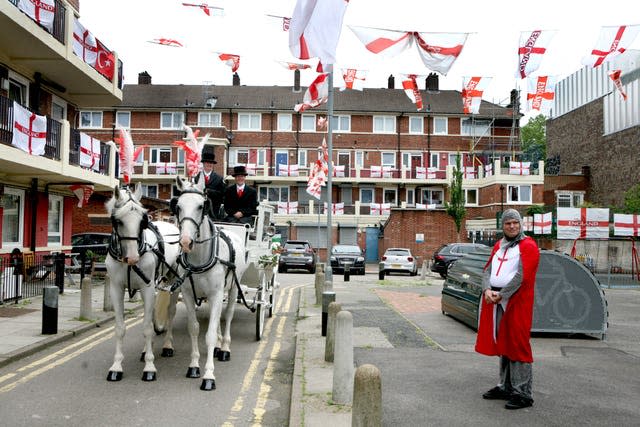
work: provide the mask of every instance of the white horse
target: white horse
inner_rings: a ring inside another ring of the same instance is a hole
[[[120,381],[123,375],[122,360],[123,360],[122,345],[125,333],[124,314],[124,292],[126,287],[131,295],[136,290],[140,290],[144,304],[143,332],[145,341],[143,356],[144,364],[142,381],[154,381],[156,377],[152,340],[154,332],[152,318],[155,296],[156,281],[169,279],[175,271],[179,248],[177,244],[179,232],[177,227],[167,222],[149,222],[147,211],[140,203],[141,187],[137,186],[135,194],[128,188],[114,188],[113,196],[105,205],[107,211],[110,215],[113,227],[108,255],[105,262],[110,280],[110,295],[115,314],[115,331],[116,347],[114,360],[107,377],[107,381]]]
[[[238,280],[247,268],[245,243],[238,234],[224,232],[211,221],[207,213],[210,208],[208,200],[204,192],[204,180],[200,179],[197,184],[192,183],[178,176],[176,182],[181,195],[172,202],[172,210],[179,224],[182,253],[179,262],[182,285],[181,289],[188,316],[188,329],[191,340],[191,359],[186,377],[195,378],[200,377],[199,360],[200,356],[198,344],[199,326],[195,309],[206,297],[209,307],[209,323],[206,335],[207,355],[201,390],[211,390],[216,388],[214,372],[214,353],[217,349],[218,360],[225,361],[230,360],[231,325],[238,293]],[[228,295],[225,313],[225,328],[224,335],[220,336],[220,321],[225,291]]]

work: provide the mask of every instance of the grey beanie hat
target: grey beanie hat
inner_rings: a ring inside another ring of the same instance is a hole
[[[512,220],[516,220],[522,225],[523,220],[520,214],[517,210],[513,209],[507,209],[502,215],[501,222],[501,226],[504,226],[505,221]]]

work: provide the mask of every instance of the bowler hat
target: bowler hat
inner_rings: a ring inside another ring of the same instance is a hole
[[[203,148],[201,160],[204,162],[216,164],[215,158],[214,147],[210,145],[205,145]]]
[[[231,175],[235,177],[236,176],[241,175],[246,176],[249,174],[248,173],[245,166],[243,165],[236,165],[238,166],[234,166],[234,169],[232,174]]]

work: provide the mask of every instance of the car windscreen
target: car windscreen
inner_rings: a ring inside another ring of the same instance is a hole
[[[386,251],[385,255],[390,256],[410,256],[409,251],[405,250],[389,250],[387,251]]]
[[[286,243],[284,249],[287,250],[291,251],[292,250],[302,250],[302,251],[306,250],[307,246],[305,244],[299,243],[301,244],[290,243]]]
[[[338,254],[352,254],[356,253],[358,254],[362,252],[358,246],[335,246],[332,248],[332,252]]]

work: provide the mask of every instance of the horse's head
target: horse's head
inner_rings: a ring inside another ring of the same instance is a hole
[[[112,241],[115,240],[116,248],[114,248],[119,254],[122,261],[130,265],[134,265],[138,263],[140,257],[139,250],[142,240],[142,236],[148,225],[148,220],[147,210],[143,207],[139,201],[141,196],[141,186],[137,186],[135,193],[132,193],[128,187],[121,189],[116,186],[113,192],[113,196],[105,205],[106,209],[110,216],[113,230]]]
[[[179,242],[184,253],[188,253],[192,250],[202,224],[206,220],[209,207],[209,201],[204,190],[204,181],[202,178],[195,183],[181,177],[176,177],[177,188],[180,192],[180,196],[172,201],[171,206],[172,212],[175,216],[180,229],[180,238]]]

